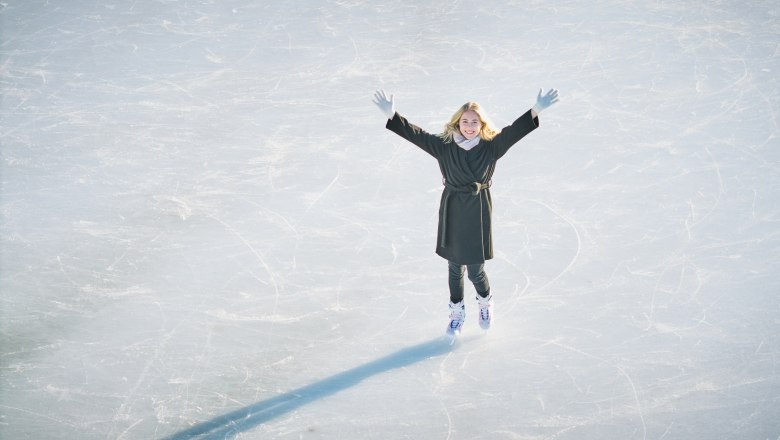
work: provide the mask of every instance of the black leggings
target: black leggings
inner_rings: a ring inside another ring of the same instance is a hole
[[[488,296],[490,292],[488,278],[484,270],[484,264],[462,265],[449,261],[449,279],[450,301],[456,303],[462,301],[464,296],[464,273],[466,268],[469,280],[473,283],[478,294],[483,298]]]

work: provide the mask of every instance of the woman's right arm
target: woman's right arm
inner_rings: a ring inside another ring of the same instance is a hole
[[[417,126],[408,122],[406,119],[396,112],[391,119],[386,122],[386,128],[392,131],[415,145],[435,158],[440,157],[444,144],[443,140],[438,136],[428,133]]]
[[[443,147],[443,141],[439,137],[426,132],[420,128],[410,123],[395,111],[393,94],[388,96],[382,89],[375,92],[373,101],[388,119],[386,124],[386,128],[394,132],[405,139],[411,142],[434,157],[439,157]]]

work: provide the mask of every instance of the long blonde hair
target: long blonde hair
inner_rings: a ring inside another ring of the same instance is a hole
[[[460,107],[452,116],[448,123],[445,125],[444,130],[439,136],[445,141],[452,142],[454,138],[455,134],[460,134],[459,124],[462,116],[465,112],[470,110],[475,112],[479,117],[481,124],[480,137],[484,140],[491,140],[501,131],[496,129],[479,104],[475,102],[469,101]]]

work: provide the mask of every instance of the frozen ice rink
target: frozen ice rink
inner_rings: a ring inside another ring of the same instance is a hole
[[[2,188],[0,203],[0,439],[266,439],[779,440],[780,432],[780,8],[775,1],[422,1],[418,2],[195,0],[0,1],[0,128]],[[475,99],[501,128],[532,107],[539,87],[560,89],[561,101],[540,115],[541,125],[500,160],[492,186],[496,258],[486,264],[496,302],[496,324],[488,336],[478,329],[473,287],[467,284],[467,318],[462,339],[451,347],[442,338],[447,322],[447,264],[434,253],[441,180],[436,160],[384,128],[384,116],[370,101],[377,87],[394,94],[401,115],[435,133],[462,103]]]

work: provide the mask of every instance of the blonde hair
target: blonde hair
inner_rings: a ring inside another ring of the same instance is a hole
[[[484,140],[491,140],[501,131],[496,129],[481,107],[478,103],[469,101],[460,107],[452,116],[447,124],[445,125],[444,130],[439,136],[445,141],[452,142],[456,133],[460,134],[459,124],[462,116],[465,112],[470,110],[475,112],[479,117],[481,124],[480,137]]]

